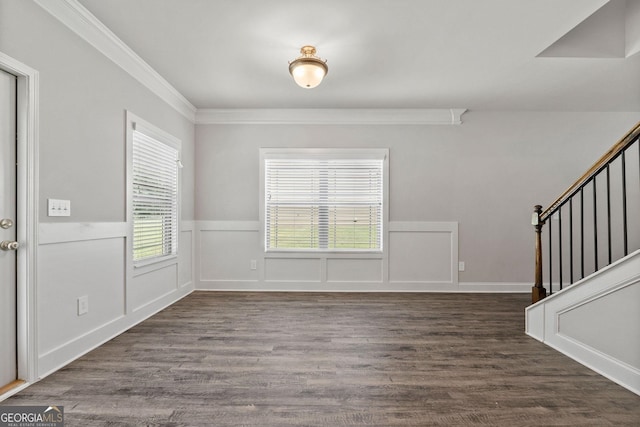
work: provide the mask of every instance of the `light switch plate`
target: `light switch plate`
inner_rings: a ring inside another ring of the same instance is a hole
[[[52,217],[55,216],[70,216],[70,200],[54,199],[47,199],[48,203],[48,216]]]
[[[78,297],[77,302],[77,315],[80,316],[85,314],[88,313],[89,309],[88,302],[88,296],[86,295],[84,296]]]

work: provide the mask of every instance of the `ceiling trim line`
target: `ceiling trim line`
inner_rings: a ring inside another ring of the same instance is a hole
[[[100,21],[76,0],[34,0],[38,5],[48,12],[133,77],[190,121],[195,123],[196,107],[188,101],[185,97]]]
[[[462,125],[462,115],[468,110],[464,108],[440,109],[303,109],[197,109],[195,124],[302,124],[325,125]]]

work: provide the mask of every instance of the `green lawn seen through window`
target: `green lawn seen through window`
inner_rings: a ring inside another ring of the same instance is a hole
[[[327,245],[327,249],[377,249],[379,244],[376,234],[376,229],[375,224],[354,224],[352,225],[344,225],[330,226],[326,233]],[[307,226],[303,226],[296,224],[279,224],[270,232],[269,239],[269,247],[273,249],[321,249],[320,242],[320,235],[318,227]]]
[[[133,247],[133,260],[137,261],[168,254],[166,250],[164,230],[163,224],[164,218],[161,216],[145,216],[135,215],[134,220]]]

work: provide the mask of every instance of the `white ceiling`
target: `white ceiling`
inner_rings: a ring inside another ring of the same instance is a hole
[[[629,38],[640,37],[634,29],[640,27],[639,0],[412,0],[100,0],[78,0],[93,14],[198,108],[465,108],[479,110],[640,111],[640,56]],[[321,86],[310,90],[299,88],[288,75],[288,62],[296,58],[303,44],[316,45],[319,57],[328,60],[329,72]],[[584,45],[604,38],[610,44],[624,44],[613,55],[584,54]],[[556,53],[567,51],[566,44],[554,50],[554,42],[586,40],[574,54]],[[596,12],[605,15],[594,28],[579,25]]]

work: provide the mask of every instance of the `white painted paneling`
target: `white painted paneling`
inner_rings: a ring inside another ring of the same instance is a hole
[[[251,270],[251,259],[257,259],[257,253],[259,249],[259,234],[257,230],[202,230],[200,234],[200,264],[199,276],[202,281],[253,281],[258,280],[257,270]]]
[[[178,292],[174,292],[154,301],[138,311],[118,318],[77,337],[77,338],[58,347],[54,350],[38,358],[38,376],[42,378],[54,372],[75,359],[85,354],[168,306],[174,303],[190,293],[191,289],[185,288]]]
[[[640,301],[640,281],[608,293],[605,297],[599,297],[558,314],[558,333],[568,337],[593,349],[616,359],[631,366],[640,367],[640,311],[637,306]],[[602,319],[602,315],[606,315],[606,320]]]
[[[322,279],[322,260],[318,258],[266,258],[264,261],[264,273],[265,281],[275,281],[288,282],[292,281],[299,282],[320,282]]]
[[[457,271],[458,255],[458,224],[454,222],[393,222],[389,223],[384,253],[348,252],[264,252],[262,243],[259,239],[259,223],[255,221],[197,221],[195,227],[197,234],[196,245],[199,249],[196,265],[197,289],[219,290],[316,291],[373,291],[377,292],[400,291],[459,291]],[[483,291],[507,291],[522,290],[521,284],[508,283],[492,284],[475,283],[465,287],[464,292]],[[395,268],[404,269],[389,281],[389,258],[397,254]],[[251,270],[251,260],[256,260],[256,270]],[[531,289],[527,284],[526,291]]]
[[[58,347],[63,346],[83,335],[107,323],[124,315],[125,310],[124,301],[124,238],[112,238],[55,244],[41,245],[39,249],[38,284],[38,353],[43,356]],[[77,316],[77,298],[81,296],[88,296],[89,312],[81,316]]]
[[[544,341],[544,332],[545,306],[542,304],[536,304],[526,309],[525,314],[525,330],[527,334],[536,339],[540,341]]]
[[[457,223],[432,223],[410,224],[398,224],[389,232],[389,282],[394,283],[448,283],[457,287]]]
[[[383,280],[383,259],[349,259],[339,258],[341,259],[328,258],[326,264],[327,270],[326,274],[327,282],[374,282],[381,283]]]
[[[387,253],[377,254],[349,252],[340,253],[298,252],[265,253],[258,238],[260,224],[256,221],[195,221],[196,245],[199,249],[196,261],[196,288],[204,290],[323,291],[388,292],[415,292],[432,291],[465,292],[530,292],[531,284],[527,282],[476,282],[458,283],[458,224],[454,222],[390,222],[387,235],[391,236],[391,248],[387,242]],[[395,268],[403,268],[393,280],[389,280],[389,260],[396,252]],[[256,259],[256,270],[251,270],[251,259]],[[431,257],[423,260],[425,252]]]
[[[181,224],[180,256],[169,266],[148,266],[127,283],[125,269],[126,223],[40,223],[40,231],[46,236],[38,248],[39,267],[38,306],[38,375],[45,376],[191,292],[194,288],[191,279],[193,222],[187,220]],[[77,316],[77,297],[87,295],[90,308],[88,314]],[[134,310],[126,312],[125,302]],[[181,269],[179,283],[178,264]]]
[[[149,304],[173,292],[177,289],[177,263],[133,277],[131,284],[127,284],[127,297],[131,304],[133,311],[137,311]]]
[[[640,294],[640,249],[625,258],[614,263],[587,277],[573,285],[544,299],[526,309],[526,332],[530,335],[634,392],[640,395],[640,364],[638,343],[640,316],[640,306],[637,302]]]
[[[180,234],[180,237],[178,253],[178,279],[179,286],[186,286],[192,283],[193,279],[192,277],[193,269],[193,229],[185,230],[183,229]]]
[[[452,282],[451,267],[451,239],[449,233],[433,232],[399,232],[390,234],[389,241],[390,251],[389,270],[391,282]]]

